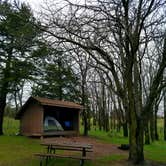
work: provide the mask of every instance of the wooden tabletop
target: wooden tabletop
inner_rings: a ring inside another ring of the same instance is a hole
[[[54,146],[67,147],[82,148],[92,149],[93,145],[91,144],[82,143],[76,142],[45,142],[41,143],[41,145],[48,146]]]

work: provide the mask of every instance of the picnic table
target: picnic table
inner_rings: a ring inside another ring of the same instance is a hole
[[[49,159],[54,158],[67,158],[76,159],[80,160],[80,166],[83,166],[84,164],[84,160],[91,160],[91,157],[87,155],[87,152],[93,152],[93,146],[90,144],[74,142],[45,142],[41,143],[41,145],[46,147],[46,152],[44,153],[40,153],[34,154],[39,157],[40,157],[40,166],[42,166],[43,160],[44,158],[45,160],[46,166],[47,166]],[[81,155],[76,155],[72,154],[68,155],[62,154],[57,153],[57,150],[70,151],[68,152],[73,151],[81,152]]]

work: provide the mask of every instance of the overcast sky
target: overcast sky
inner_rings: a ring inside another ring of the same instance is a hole
[[[34,11],[35,11],[39,10],[42,4],[44,3],[43,0],[21,0],[19,1],[25,2],[29,4],[30,4],[30,5]]]
[[[33,10],[39,10],[42,4],[43,6],[44,2],[49,1],[47,2],[51,1],[54,2],[54,0],[19,0],[22,1],[26,2],[30,4]],[[70,0],[71,2],[76,3],[81,3],[85,1],[86,0]],[[62,0],[56,0],[56,2],[62,2]]]

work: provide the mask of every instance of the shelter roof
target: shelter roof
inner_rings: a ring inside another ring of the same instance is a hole
[[[22,114],[25,110],[28,105],[32,102],[36,102],[41,105],[44,106],[50,106],[59,107],[70,108],[80,110],[84,109],[83,108],[83,106],[73,102],[68,101],[58,100],[51,99],[39,97],[33,97],[31,96],[25,103],[17,114],[16,117],[16,119],[19,119]]]
[[[73,102],[68,101],[58,100],[51,99],[38,97],[31,97],[38,101],[41,105],[53,106],[62,107],[70,108],[83,109],[83,106]]]

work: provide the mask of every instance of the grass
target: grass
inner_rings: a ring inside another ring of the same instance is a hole
[[[156,141],[149,145],[146,145],[144,149],[145,149],[145,158],[147,158],[147,159],[155,161],[160,162],[166,163],[166,141],[165,141],[159,140],[161,141]]]
[[[24,166],[25,166],[29,164],[28,162],[32,159],[34,158],[33,153],[41,151],[41,146],[40,148],[39,140],[30,139],[25,137],[19,136],[1,136],[0,139],[0,148],[1,146],[0,154],[0,158],[1,158],[0,162],[0,166],[9,166],[16,165],[20,166],[24,164]]]
[[[12,135],[17,135],[19,132],[19,120],[17,120],[10,118],[7,117],[4,119],[3,128],[5,135],[9,135],[7,136]]]
[[[158,162],[166,163],[166,141],[163,140],[163,119],[159,119],[158,122],[159,136],[160,140],[159,141],[155,141],[153,142],[149,145],[145,145],[144,148],[145,159],[146,159]],[[117,131],[112,131],[107,133],[103,131],[95,130],[93,130],[89,132],[89,135],[95,138],[105,142],[107,143],[118,144],[116,145],[124,144],[128,144],[128,138],[125,138],[123,137],[121,132],[119,133],[115,132]],[[123,159],[123,156],[122,156],[118,158],[120,159],[122,157]]]
[[[116,161],[121,160],[126,158],[127,157],[123,155],[119,155],[115,154],[110,156],[105,156],[101,158],[100,159],[100,160],[103,164],[104,162],[107,163],[111,161]]]
[[[90,136],[100,140],[103,142],[115,144],[119,145],[120,144],[128,144],[128,138],[124,138],[122,135],[122,133],[118,133],[114,131],[108,132],[108,133],[104,131],[95,130],[91,130],[90,132],[89,130],[89,134]]]
[[[0,136],[0,166],[34,166],[39,165],[39,159],[37,159],[34,155],[34,153],[39,152],[45,150],[40,145],[40,141],[39,139],[35,139],[29,138],[22,136],[16,136],[19,131],[18,126],[19,126],[19,122],[15,120],[9,118],[5,118],[4,127],[4,131],[5,135],[4,136]],[[161,162],[166,163],[166,156],[165,158],[166,150],[166,142],[165,142],[161,140],[160,141],[154,142],[150,145],[145,145],[144,150],[145,148],[145,158],[147,159]],[[122,133],[117,133],[116,131],[112,131],[107,133],[103,131],[95,130],[93,130],[89,132],[90,136],[95,138],[103,142],[119,145],[122,144],[127,144],[128,142],[128,138],[126,138],[122,137]],[[127,156],[123,155],[113,155],[109,156],[105,156],[98,159],[94,161],[87,161],[85,165],[88,166],[106,166],[113,165],[121,160],[123,160],[127,159]],[[80,165],[78,160],[60,159],[56,159],[56,165],[61,166],[76,166]],[[159,124],[159,128],[162,127],[162,122],[160,119]],[[53,165],[53,161],[49,166]]]

